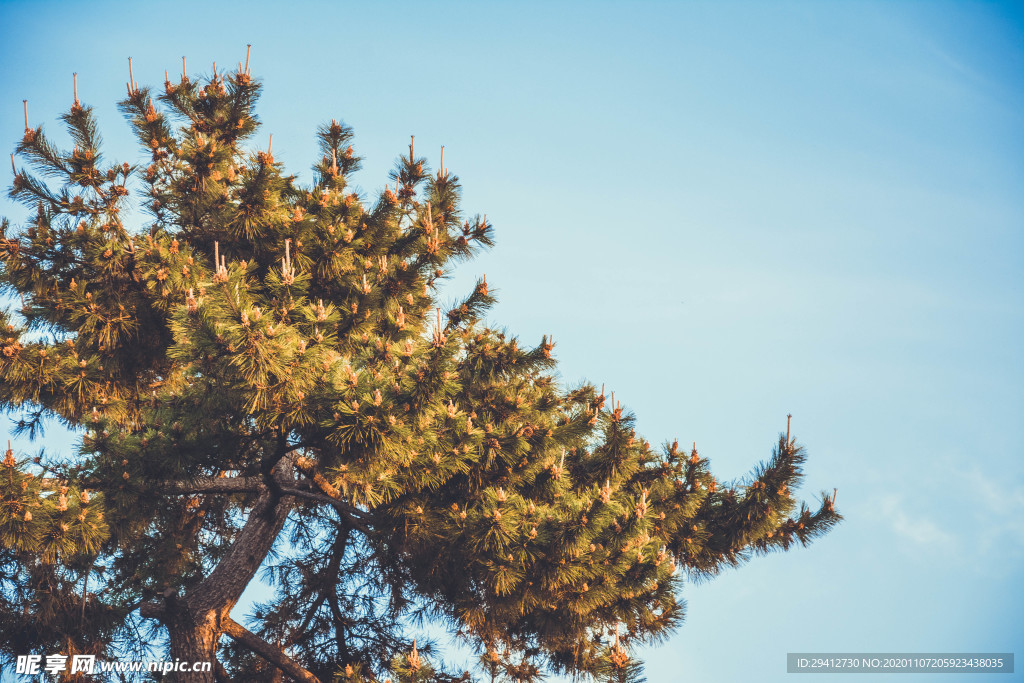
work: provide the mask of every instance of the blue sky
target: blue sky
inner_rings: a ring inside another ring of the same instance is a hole
[[[336,117],[353,126],[364,167],[356,179],[365,192],[378,192],[411,133],[432,162],[445,144],[445,165],[462,178],[467,211],[486,213],[497,229],[497,247],[462,268],[451,294],[483,272],[500,293],[491,320],[530,341],[554,333],[563,380],[604,382],[638,417],[640,431],[652,441],[695,441],[721,478],[738,478],[767,456],[788,412],[809,455],[804,493],[809,499],[836,486],[844,524],[810,548],[767,557],[685,590],[687,621],[670,641],[647,651],[650,681],[785,681],[786,652],[1024,652],[1024,254],[1024,12],[1021,5],[988,2],[452,3],[72,3],[0,1],[4,68],[0,78],[0,131],[12,150],[22,131],[21,100],[28,97],[30,120],[57,132],[57,116],[71,104],[72,72],[79,72],[79,98],[97,108],[110,158],[140,159],[115,103],[123,94],[129,55],[139,84],[159,85],[185,54],[191,71],[235,65],[253,43],[252,71],[266,83],[261,113],[276,158],[309,179],[317,125]],[[3,198],[0,213],[19,219],[24,212]]]

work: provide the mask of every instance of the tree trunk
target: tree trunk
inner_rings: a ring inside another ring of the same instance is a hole
[[[169,633],[171,658],[175,661],[186,663],[191,667],[199,663],[210,663],[210,671],[175,672],[171,676],[171,680],[181,683],[215,683],[216,655],[217,642],[220,636],[214,613],[207,613],[204,619],[196,620],[186,608],[180,608],[167,615],[165,623]]]
[[[293,506],[294,500],[291,496],[279,497],[268,491],[260,497],[252,509],[246,523],[237,535],[230,549],[209,576],[182,598],[168,597],[161,608],[143,609],[143,616],[158,616],[168,628],[171,658],[191,667],[200,662],[211,662],[211,672],[176,672],[173,679],[182,683],[215,683],[215,676],[217,643],[227,624],[230,612],[271,549]]]

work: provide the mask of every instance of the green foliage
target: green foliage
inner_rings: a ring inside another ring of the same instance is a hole
[[[549,670],[624,682],[644,680],[628,646],[668,634],[684,617],[677,596],[684,574],[707,576],[761,553],[807,543],[840,520],[829,497],[793,516],[804,453],[785,436],[747,484],[718,482],[695,448],[687,454],[674,443],[657,450],[635,433],[635,418],[589,383],[570,390],[555,383],[551,339],[532,346],[487,325],[482,317],[493,302],[485,278],[447,313],[438,308],[438,286],[454,265],[493,243],[488,220],[462,213],[459,179],[444,168],[431,173],[411,145],[376,198],[353,193],[349,177],[359,166],[350,129],[335,120],[321,127],[314,183],[303,187],[266,152],[244,147],[259,125],[253,112],[261,86],[243,71],[166,83],[161,96],[132,86],[121,107],[151,159],[147,168],[102,164],[93,112],[77,102],[64,117],[75,146],[60,151],[39,129],[27,131],[17,150],[45,179],[18,169],[10,195],[36,210],[27,227],[0,236],[0,285],[25,301],[19,312],[1,310],[0,407],[32,416],[50,415],[85,432],[75,461],[32,466],[8,454],[0,469],[0,542],[10,573],[2,575],[4,626],[30,603],[44,628],[27,640],[4,636],[0,648],[8,656],[68,637],[90,652],[117,646],[140,618],[139,605],[198,593],[241,535],[248,511],[267,495],[290,506],[282,536],[263,566],[276,594],[256,608],[249,628],[320,680],[462,680],[429,663],[410,640],[418,617],[446,623],[481,654],[481,669],[494,680],[535,681]],[[275,667],[241,641],[225,641],[218,656],[226,671],[241,680],[272,680]],[[129,230],[123,218],[132,196],[152,215],[144,230]]]

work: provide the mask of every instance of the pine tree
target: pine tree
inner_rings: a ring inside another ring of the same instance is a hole
[[[48,649],[113,657],[164,642],[170,659],[217,662],[212,673],[183,676],[186,681],[455,681],[433,644],[410,639],[417,618],[444,622],[478,650],[484,679],[527,682],[556,671],[615,681],[643,680],[630,646],[667,634],[683,617],[678,595],[683,576],[710,576],[759,554],[810,542],[840,520],[828,493],[815,511],[793,498],[806,455],[787,433],[745,482],[717,482],[705,458],[672,442],[657,450],[634,432],[635,417],[593,384],[566,389],[554,381],[551,337],[531,347],[481,319],[494,300],[484,277],[459,304],[442,311],[437,287],[454,265],[493,243],[488,219],[461,212],[459,179],[442,166],[431,172],[411,141],[378,197],[359,196],[348,181],[359,166],[349,127],[335,120],[318,129],[320,154],[312,184],[304,187],[275,161],[270,144],[253,152],[259,84],[245,67],[167,82],[159,95],[130,81],[121,108],[152,162],[146,167],[104,161],[93,111],[77,100],[63,117],[74,147],[63,151],[28,120],[17,153],[31,168],[15,167],[11,195],[35,212],[20,230],[2,223],[0,281],[12,303],[0,313],[0,406],[17,414],[18,430],[35,433],[49,417],[84,434],[76,456],[20,458],[9,447],[0,466],[0,652],[7,656]],[[262,566],[275,591],[245,626],[230,612]],[[145,226],[127,225],[130,205],[149,211]]]

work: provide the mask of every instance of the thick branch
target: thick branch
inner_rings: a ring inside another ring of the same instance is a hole
[[[221,622],[224,632],[238,642],[244,645],[294,679],[310,683],[320,683],[319,679],[288,656],[279,648],[272,645],[243,627],[229,617],[225,617]]]
[[[302,488],[297,488],[290,486],[285,486],[280,489],[282,493],[333,506],[337,510],[347,516],[352,524],[361,531],[369,532],[364,523],[367,518],[367,513],[341,500],[326,495]],[[308,483],[306,482],[294,482],[299,485]]]
[[[251,477],[205,477],[189,480],[165,480],[157,486],[162,492],[169,495],[262,493],[268,492],[265,477],[249,476]],[[332,506],[339,512],[347,516],[355,527],[364,532],[369,533],[366,525],[367,513],[346,502],[315,491],[312,483],[307,481],[298,481],[278,475],[273,477],[273,481],[278,484],[276,492]],[[48,476],[42,480],[43,490],[55,490],[65,482]],[[95,488],[103,488],[96,482],[85,481],[85,485]]]
[[[173,494],[238,493],[261,493],[266,491],[265,479],[261,477],[246,477],[242,478],[208,478],[190,481],[169,481],[164,484],[165,492]],[[355,526],[364,531],[368,529],[358,521],[365,520],[367,516],[365,512],[341,500],[314,491],[311,482],[301,482],[274,476],[273,481],[278,484],[278,492],[311,501],[329,505],[352,519]]]

